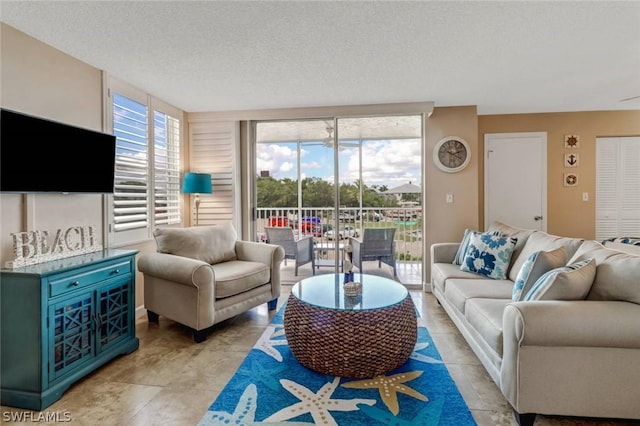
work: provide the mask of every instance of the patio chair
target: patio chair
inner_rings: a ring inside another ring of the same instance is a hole
[[[303,237],[296,240],[292,229],[288,227],[265,227],[266,238],[268,243],[283,246],[285,253],[285,266],[287,258],[295,260],[295,264],[294,275],[297,276],[299,267],[310,262],[312,269],[312,274],[315,274],[314,241],[312,236]]]
[[[351,260],[354,266],[358,267],[361,273],[364,273],[363,268],[363,262],[368,261],[378,261],[378,267],[380,268],[382,263],[389,265],[393,268],[393,276],[396,277],[395,244],[394,239],[396,228],[365,228],[361,240],[351,236],[349,240],[351,247]]]

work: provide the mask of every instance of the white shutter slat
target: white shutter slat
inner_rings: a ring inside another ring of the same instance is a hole
[[[596,146],[596,240],[602,240],[613,237],[626,236],[640,236],[640,137],[622,137],[620,138],[597,138]]]
[[[154,111],[154,222],[155,226],[180,223],[180,125],[178,119],[159,111]]]
[[[147,106],[117,93],[113,94],[113,129],[116,136],[116,155],[114,183],[114,202],[113,216],[114,228],[115,232],[148,227],[148,219],[146,207],[148,202],[148,166],[147,141],[148,137],[147,116]],[[123,205],[133,205],[139,206],[135,208],[122,208]]]
[[[236,207],[237,197],[235,189],[237,185],[236,180],[238,127],[236,122],[202,122],[190,124],[189,150],[190,154],[190,172],[212,173],[213,194],[200,194],[201,201],[199,211],[199,225],[213,225],[225,222],[233,222],[238,226]],[[195,224],[195,211],[191,210],[191,223]]]

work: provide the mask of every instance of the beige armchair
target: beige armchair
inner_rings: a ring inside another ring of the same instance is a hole
[[[265,231],[268,243],[275,244],[283,247],[285,254],[285,264],[287,259],[291,259],[295,260],[294,275],[298,276],[298,267],[311,262],[312,275],[315,275],[315,267],[314,244],[313,237],[307,236],[296,240],[292,229],[288,227],[265,227]]]
[[[231,223],[215,226],[180,228],[157,228],[154,233],[158,252],[142,254],[138,260],[138,268],[144,275],[144,302],[149,322],[157,322],[160,315],[192,328],[194,341],[199,342],[206,340],[209,329],[212,325],[267,302],[270,310],[275,309],[280,292],[280,265],[284,257],[284,249],[276,245],[238,240],[236,232]]]
[[[382,263],[389,265],[393,268],[393,276],[396,277],[395,241],[394,240],[396,228],[365,228],[361,240],[350,236],[349,242],[351,249],[351,258],[353,265],[357,267],[363,274],[363,261],[378,261],[378,267],[380,268]]]

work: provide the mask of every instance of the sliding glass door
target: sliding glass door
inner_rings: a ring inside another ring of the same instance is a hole
[[[341,271],[349,249],[349,237],[362,238],[367,228],[393,228],[395,233],[395,258],[400,276],[408,265],[414,268],[409,279],[400,277],[404,283],[421,284],[422,276],[422,130],[423,116],[417,115],[363,117],[336,117],[310,120],[264,121],[254,123],[255,145],[256,236],[265,241],[264,226],[281,226],[293,228],[296,238],[314,238],[316,272],[332,272]],[[393,275],[394,269],[381,270],[377,262],[370,262],[365,272]]]

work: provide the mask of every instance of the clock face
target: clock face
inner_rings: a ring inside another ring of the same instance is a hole
[[[436,144],[433,157],[435,164],[442,170],[448,172],[456,172],[462,170],[469,163],[470,157],[470,152],[468,144],[462,138],[449,137],[441,140]]]

